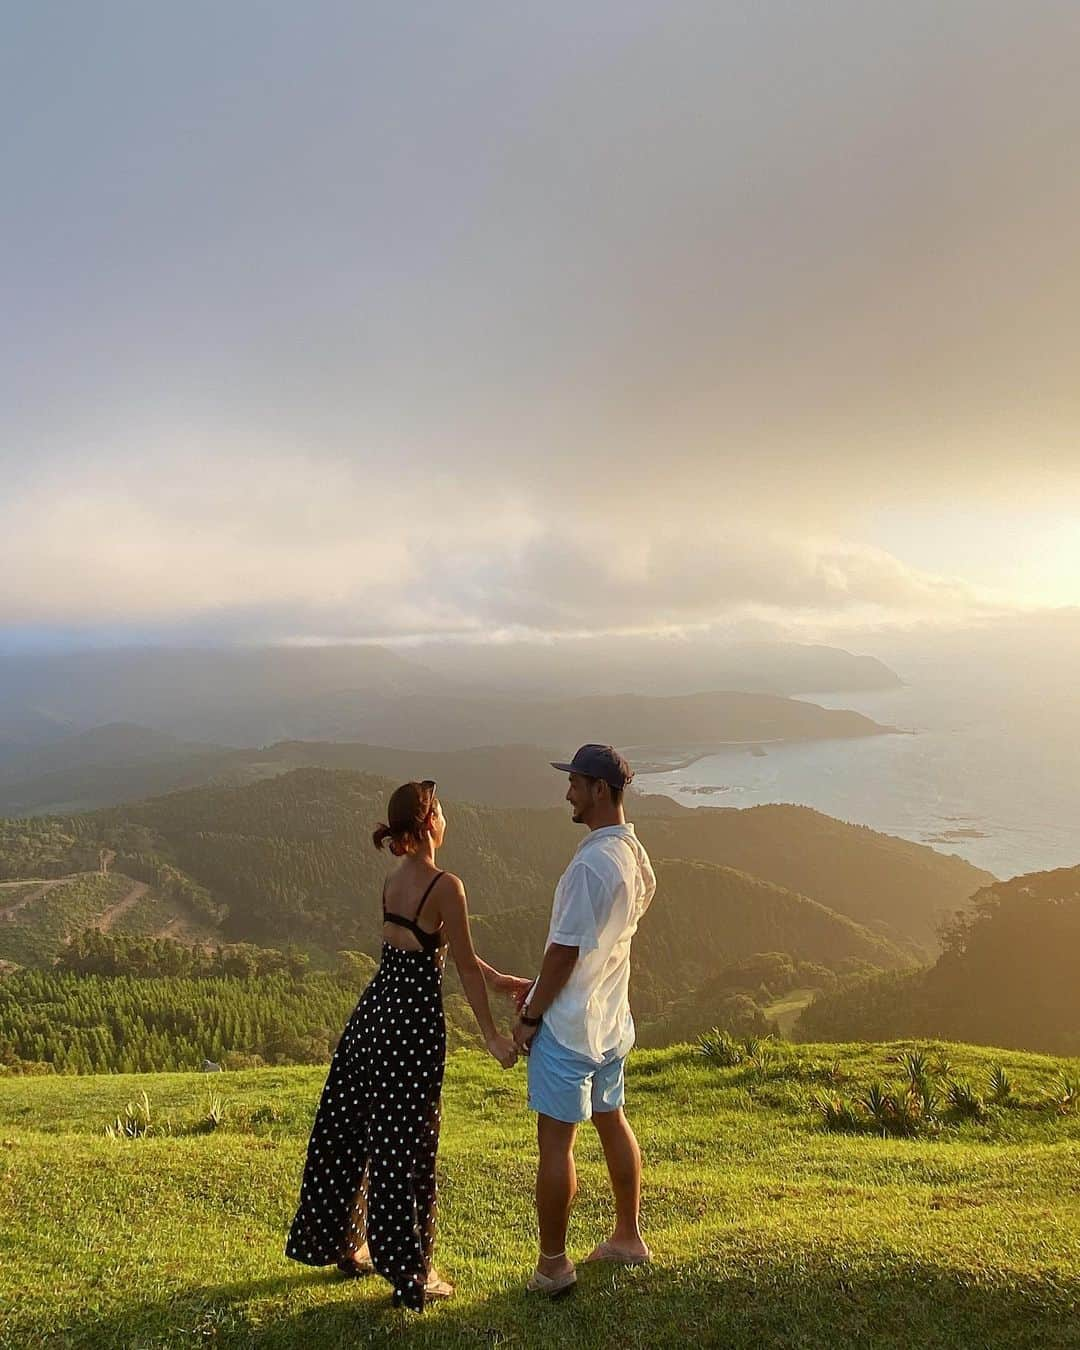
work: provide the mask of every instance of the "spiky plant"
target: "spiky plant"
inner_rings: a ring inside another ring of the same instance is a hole
[[[819,1096],[814,1099],[814,1106],[821,1119],[824,1128],[830,1132],[857,1132],[861,1127],[861,1122],[854,1104],[849,1099],[838,1096]]]
[[[928,1058],[924,1052],[916,1049],[904,1053],[897,1058],[907,1078],[912,1090],[919,1090],[928,1079],[930,1075],[930,1067]]]
[[[753,1061],[758,1059],[762,1050],[763,1042],[762,1037],[751,1034],[744,1037],[741,1043],[741,1047],[744,1058]]]
[[[202,1124],[205,1132],[212,1132],[221,1127],[224,1122],[228,1105],[221,1095],[211,1089],[208,1089],[206,1111]]]
[[[964,1080],[954,1079],[949,1082],[946,1095],[949,1108],[957,1117],[969,1119],[982,1119],[986,1113],[983,1098]]]
[[[941,1102],[940,1094],[927,1082],[922,1084],[918,1091],[920,1110],[924,1122],[936,1121]]]
[[[1070,1114],[1080,1101],[1080,1081],[1062,1073],[1056,1082],[1052,1090],[1047,1094],[1048,1104],[1052,1106],[1056,1113],[1062,1115]]]
[[[864,1110],[877,1128],[884,1131],[888,1129],[896,1106],[895,1099],[879,1081],[874,1081],[869,1085],[864,1094],[857,1099],[859,1104]]]
[[[946,1080],[950,1079],[952,1075],[953,1065],[951,1060],[944,1056],[939,1056],[934,1062],[932,1068],[932,1072],[935,1077],[942,1080]]]
[[[775,1056],[774,1048],[768,1039],[756,1041],[756,1048],[753,1053],[747,1053],[749,1043],[756,1038],[749,1038],[744,1044],[745,1061],[761,1074],[765,1074],[773,1064]]]
[[[122,1113],[117,1116],[112,1125],[106,1126],[105,1131],[106,1136],[112,1139],[133,1139],[142,1137],[151,1130],[151,1109],[147,1094],[144,1090],[138,1099],[127,1103]]]
[[[722,1067],[732,1067],[741,1064],[743,1060],[743,1052],[734,1038],[726,1031],[713,1027],[710,1031],[698,1036],[698,1053],[715,1065]]]
[[[885,1127],[888,1133],[903,1137],[911,1137],[917,1135],[924,1126],[924,1119],[921,1096],[915,1092],[909,1092],[902,1097],[892,1097]]]
[[[988,1077],[988,1096],[995,1105],[1006,1105],[1013,1099],[1013,1085],[1004,1067],[1000,1063],[992,1065]]]

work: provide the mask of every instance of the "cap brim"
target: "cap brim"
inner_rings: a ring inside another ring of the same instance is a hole
[[[551,766],[552,767],[560,771],[570,773],[575,771],[572,765],[567,763],[550,762]]]

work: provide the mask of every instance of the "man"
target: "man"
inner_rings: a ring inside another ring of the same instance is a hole
[[[601,1141],[615,1202],[616,1217],[612,1235],[586,1258],[639,1265],[651,1257],[639,1230],[641,1157],[636,1138],[623,1112],[625,1060],[636,1038],[628,998],[631,938],[655,891],[655,876],[646,852],[624,815],[623,792],[633,776],[627,761],[609,745],[582,745],[569,764],[552,764],[570,775],[566,794],[575,822],[589,829],[556,889],[546,949],[539,975],[534,982],[491,972],[492,985],[517,997],[520,1010],[513,1034],[516,1044],[528,1054],[528,1106],[538,1114],[539,1161],[536,1189],[540,1244],[539,1261],[527,1288],[554,1296],[576,1282],[575,1266],[566,1253],[567,1226],[577,1184],[573,1150],[578,1123],[591,1118]]]

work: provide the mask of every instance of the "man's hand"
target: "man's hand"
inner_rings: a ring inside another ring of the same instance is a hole
[[[528,1054],[531,1041],[537,1032],[538,1027],[528,1026],[519,1019],[515,1023],[512,1034],[514,1043],[522,1053]]]

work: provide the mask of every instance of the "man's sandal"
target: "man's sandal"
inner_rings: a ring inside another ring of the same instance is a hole
[[[653,1255],[647,1247],[643,1255],[634,1255],[626,1252],[608,1242],[601,1242],[585,1260],[585,1263],[607,1261],[628,1266],[637,1266],[645,1264],[651,1261]]]

